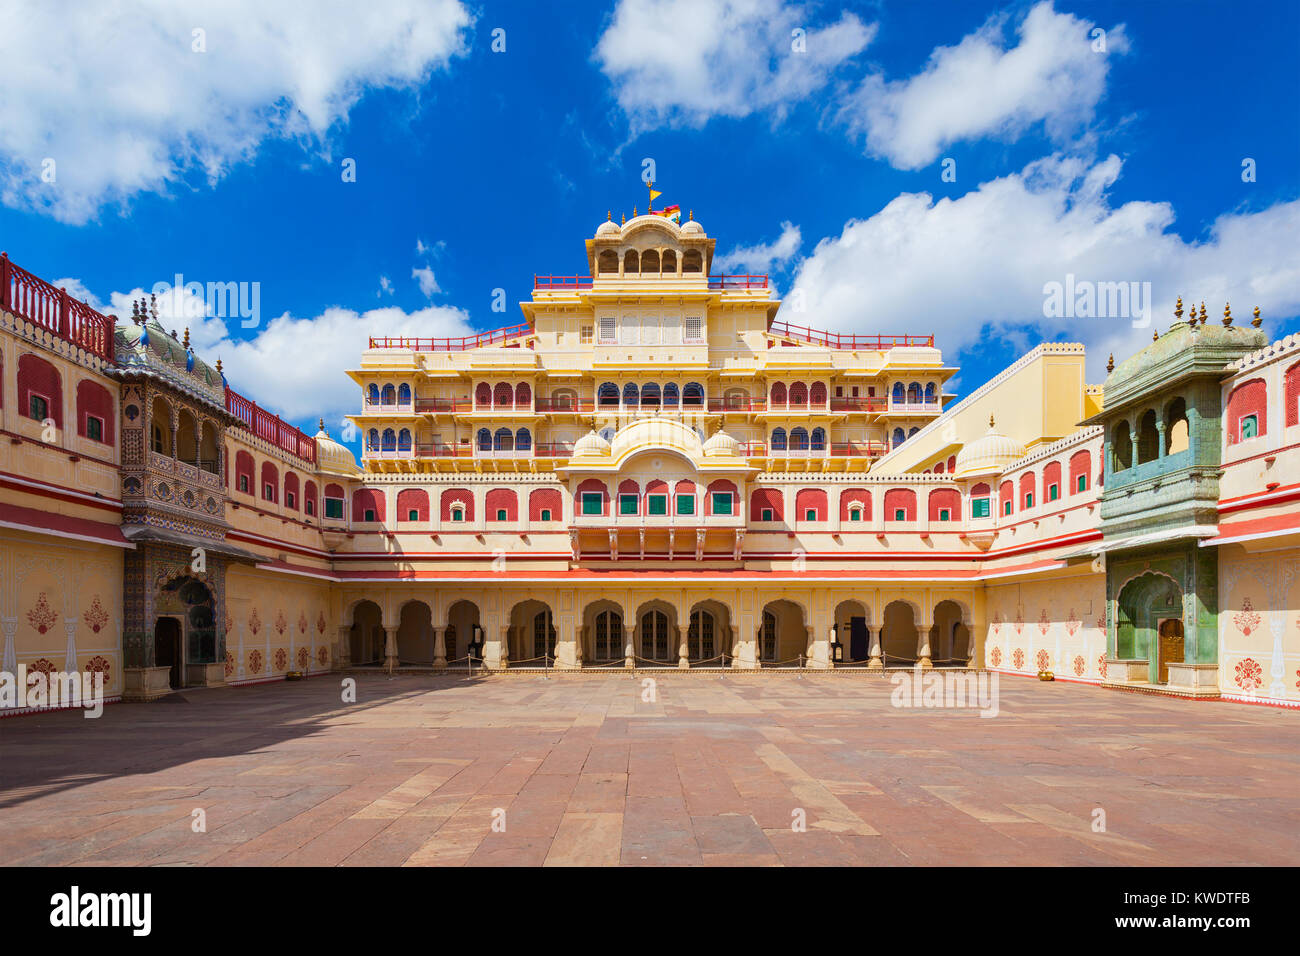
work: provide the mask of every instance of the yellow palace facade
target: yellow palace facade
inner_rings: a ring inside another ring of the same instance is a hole
[[[182,687],[234,684],[360,668],[604,671],[650,668],[873,674],[899,667],[983,668],[1169,694],[1293,705],[1300,700],[1300,424],[1300,340],[1267,341],[1256,322],[1208,321],[1194,309],[1098,385],[1085,382],[1082,345],[1045,342],[959,401],[944,388],[954,373],[929,335],[830,334],[776,299],[766,277],[712,275],[714,241],[699,224],[649,215],[602,224],[586,242],[584,273],[537,276],[521,324],[465,339],[372,339],[349,374],[357,388],[361,461],[323,432],[308,437],[237,394],[142,302],[129,324],[101,316],[3,259],[0,341],[4,443],[0,445],[0,610],[6,671],[100,670],[112,697],[148,700]]]

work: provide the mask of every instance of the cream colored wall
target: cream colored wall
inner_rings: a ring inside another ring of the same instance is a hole
[[[1071,434],[1084,416],[1084,346],[1071,343],[1045,343],[1032,350],[999,375],[969,395],[876,464],[877,473],[894,474],[926,468],[986,434],[990,416],[995,417],[997,432],[1014,439],[1031,451],[1036,445],[1051,442]]]
[[[1269,547],[1270,541],[1253,543],[1259,550],[1249,551],[1241,545],[1226,545],[1219,548],[1219,686],[1223,696],[1235,700],[1264,701],[1300,707],[1300,546]]]
[[[1085,569],[1038,578],[1025,578],[1012,583],[987,582],[985,586],[987,614],[984,661],[990,669],[1035,675],[1040,670],[1049,669],[1060,679],[1099,683],[1106,649],[1105,626],[1105,575]]]
[[[235,564],[228,569],[226,583],[227,592],[226,681],[232,684],[281,677],[289,670],[306,670],[312,673],[329,670],[334,659],[334,646],[338,632],[337,606],[329,582]]]
[[[122,633],[123,549],[0,529],[0,626],[5,644],[12,648],[14,665],[38,666],[64,671],[100,670],[106,674],[105,694],[110,700],[120,696],[123,685]]]

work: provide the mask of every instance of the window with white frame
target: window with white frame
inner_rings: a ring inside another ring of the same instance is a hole
[[[613,344],[617,342],[616,320],[614,316],[601,316],[599,319],[599,328],[600,342],[604,344]]]
[[[697,343],[703,341],[703,321],[701,317],[695,316],[686,316],[684,326],[686,343]]]

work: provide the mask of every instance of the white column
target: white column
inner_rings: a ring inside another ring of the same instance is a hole
[[[390,673],[398,664],[397,639],[398,626],[384,626],[383,629],[385,634],[384,657],[384,664]]]
[[[438,668],[445,667],[447,663],[446,658],[446,649],[445,638],[446,626],[434,627],[434,659],[433,666]]]
[[[918,633],[917,656],[919,666],[923,668],[932,668],[930,640],[933,622],[925,621],[917,625]]]
[[[869,634],[870,653],[869,668],[878,669],[883,667],[882,652],[882,635],[883,627],[867,625]]]
[[[624,667],[631,668],[635,666],[635,625],[629,624],[624,625],[625,639],[624,643],[625,651],[625,660]]]

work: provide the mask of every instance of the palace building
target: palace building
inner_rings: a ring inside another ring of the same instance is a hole
[[[111,699],[152,700],[179,688],[255,682],[357,668],[607,671],[647,668],[878,673],[901,667],[973,668],[1091,683],[1133,691],[1297,706],[1300,689],[1300,336],[1269,343],[1259,323],[1176,308],[1170,327],[1098,383],[1086,382],[1083,345],[1045,342],[959,400],[945,386],[956,373],[929,334],[831,334],[777,299],[766,276],[712,274],[714,243],[699,222],[644,215],[595,229],[581,275],[537,275],[520,324],[463,339],[372,338],[353,369],[361,461],[323,429],[309,437],[240,395],[143,301],[129,321],[102,315],[0,257],[0,615],[4,672],[100,671]]]

